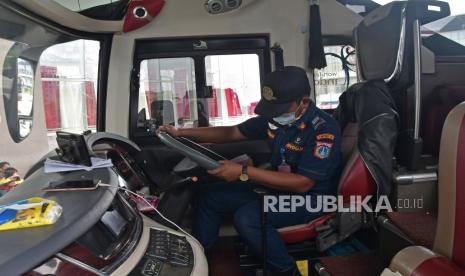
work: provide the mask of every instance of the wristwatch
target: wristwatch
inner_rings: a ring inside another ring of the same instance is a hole
[[[243,182],[247,182],[249,179],[249,175],[247,173],[247,165],[243,165],[242,167],[242,171],[239,177],[239,180]]]

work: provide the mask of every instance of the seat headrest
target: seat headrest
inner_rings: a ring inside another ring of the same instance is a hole
[[[174,107],[172,102],[167,100],[156,100],[151,103],[151,118],[156,120],[157,124],[171,125],[175,125],[175,120]]]
[[[359,72],[361,79],[365,81],[379,79],[384,80],[394,87],[405,88],[413,83],[414,69],[413,42],[413,22],[418,19],[422,25],[447,16],[451,13],[448,3],[439,1],[425,0],[411,0],[409,1],[398,1],[379,7],[367,15],[360,23],[354,32],[357,53]]]

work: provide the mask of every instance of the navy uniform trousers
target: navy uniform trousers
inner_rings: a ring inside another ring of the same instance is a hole
[[[239,181],[228,183],[211,183],[206,185],[198,194],[194,205],[196,218],[193,225],[193,234],[205,248],[207,250],[211,249],[218,237],[220,226],[224,217],[233,214],[233,220],[235,228],[248,245],[254,254],[258,257],[262,256],[261,204],[259,196],[253,190],[259,186],[252,183]],[[277,232],[278,228],[305,223],[321,216],[321,213],[309,213],[304,206],[296,209],[296,212],[283,213],[275,212],[267,212],[267,237],[266,235],[267,243],[266,247],[267,260],[271,270],[280,271],[288,269],[294,266],[294,261],[288,253],[284,243]],[[280,195],[275,190],[272,195]],[[289,195],[289,193],[283,192],[283,194]]]

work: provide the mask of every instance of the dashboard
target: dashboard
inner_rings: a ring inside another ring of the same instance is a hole
[[[143,215],[137,210],[136,205],[119,187],[125,187],[130,190],[136,191],[148,186],[157,191],[159,186],[140,165],[140,161],[136,160],[140,151],[137,146],[114,136],[109,137],[99,132],[100,139],[91,138],[87,140],[94,155],[111,158],[115,167],[82,171],[51,173],[45,173],[41,165],[20,186],[0,199],[0,205],[31,197],[41,197],[55,201],[63,207],[63,213],[55,224],[48,226],[0,232],[0,271],[5,275],[112,275],[148,275],[152,276],[175,275],[208,275],[208,268],[202,247],[197,241],[176,230],[161,224]],[[76,180],[98,180],[110,186],[100,187],[93,191],[61,192],[46,192],[41,190],[53,181],[71,181]]]

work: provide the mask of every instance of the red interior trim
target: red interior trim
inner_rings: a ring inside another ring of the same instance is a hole
[[[437,276],[441,275],[454,276],[465,276],[465,271],[460,268],[446,258],[447,257],[440,256],[438,257],[431,258],[424,261],[414,270],[410,276]]]
[[[465,268],[465,116],[461,123],[457,148],[456,180],[456,199],[455,220],[454,241],[453,254],[452,258],[460,267]]]
[[[351,166],[349,173],[346,176],[342,183],[339,194],[344,197],[344,202],[350,202],[350,195],[365,197],[374,193],[376,188],[374,187],[376,186],[375,182],[363,161],[359,153],[355,161],[351,164],[347,164]]]
[[[159,14],[165,4],[165,0],[140,0],[138,1],[131,1],[128,7],[128,10],[125,17],[123,27],[123,32],[127,33],[128,32],[135,30],[147,24],[155,17]],[[141,7],[145,8],[148,14],[145,18],[137,18],[134,14],[134,8]]]
[[[297,243],[301,242],[315,238],[318,234],[316,228],[324,223],[335,215],[335,213],[330,213],[332,214],[325,215],[314,220],[309,223],[304,225],[298,228],[290,230],[286,230],[278,229],[278,231],[283,241],[287,244]]]

